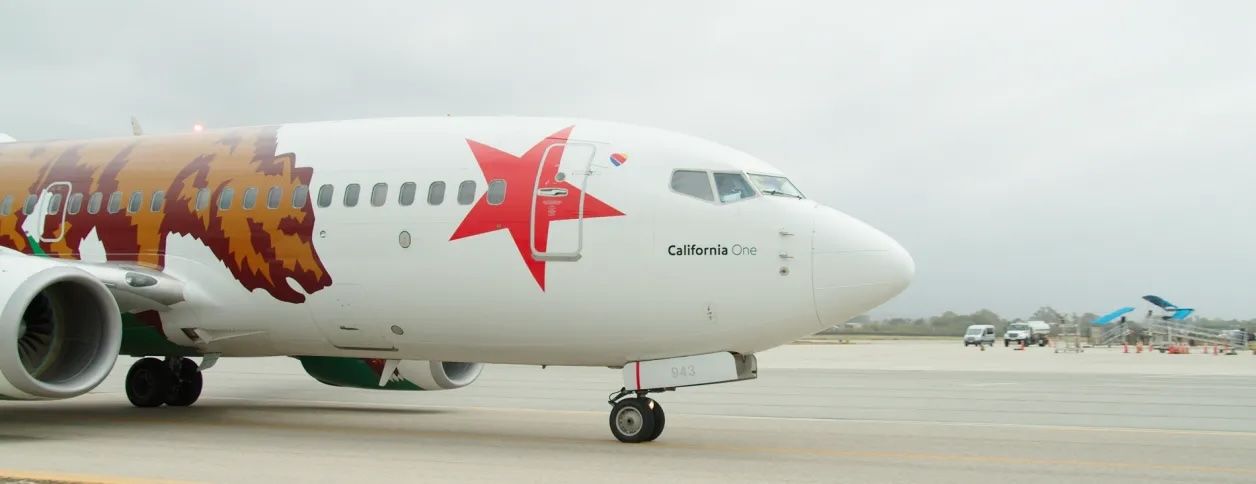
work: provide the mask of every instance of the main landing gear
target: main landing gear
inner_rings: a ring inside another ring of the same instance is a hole
[[[182,407],[190,406],[199,398],[203,384],[203,376],[196,363],[190,359],[178,357],[167,357],[164,361],[148,357],[136,361],[128,372],[125,385],[128,399],[135,407],[157,407],[163,405]]]
[[[630,391],[622,389],[608,398],[608,403],[612,405],[609,422],[612,433],[619,441],[627,443],[637,443],[653,441],[661,435],[665,425],[665,416],[662,406],[656,401],[645,396],[650,391]],[[633,394],[637,396],[630,398],[624,398]]]

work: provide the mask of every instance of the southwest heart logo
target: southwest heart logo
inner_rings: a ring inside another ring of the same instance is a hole
[[[610,161],[613,165],[617,167],[623,165],[627,160],[627,155],[623,153],[614,153],[610,155]]]
[[[530,232],[535,229],[537,250],[546,251],[551,222],[577,219],[580,213],[579,203],[582,193],[578,187],[559,178],[558,169],[567,140],[574,126],[563,129],[543,139],[522,155],[517,156],[473,140],[467,142],[481,169],[486,181],[504,180],[508,188],[503,202],[497,205],[489,204],[486,193],[480,197],[451,237],[451,241],[501,230],[508,230],[526,266],[541,290],[545,291],[545,261],[533,259],[531,251]],[[623,216],[623,213],[591,195],[584,195],[584,218]],[[545,203],[536,203],[536,214],[531,214],[535,192],[566,193],[563,198],[547,198]],[[548,148],[550,152],[542,168],[542,159]],[[530,220],[535,220],[535,227],[529,227]],[[539,169],[540,181],[536,178]]]

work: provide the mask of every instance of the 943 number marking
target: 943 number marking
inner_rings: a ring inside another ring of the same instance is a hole
[[[680,366],[675,366],[671,367],[672,378],[691,377],[696,377],[696,371],[693,365],[682,365]]]

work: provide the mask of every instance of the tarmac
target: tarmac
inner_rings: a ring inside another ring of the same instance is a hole
[[[226,359],[208,372],[201,402],[190,408],[135,409],[126,402],[121,383],[131,359],[120,359],[111,378],[93,393],[63,402],[0,402],[0,482],[186,482],[966,482],[1006,480],[1041,482],[1256,481],[1256,356],[1174,355],[1092,348],[1082,353],[1054,353],[1051,348],[965,348],[957,341],[870,341],[851,344],[796,344],[761,353],[758,380],[691,388],[653,396],[667,409],[667,429],[656,443],[631,445],[618,443],[609,433],[607,395],[621,386],[619,371],[601,368],[488,366],[479,382],[465,389],[439,392],[400,392],[343,389],[325,386],[306,376],[296,360],[286,358]]]

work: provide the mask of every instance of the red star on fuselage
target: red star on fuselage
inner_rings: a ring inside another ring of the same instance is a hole
[[[552,145],[565,145],[573,127],[567,127],[542,140],[521,156],[516,156],[470,139],[467,142],[487,181],[504,180],[507,186],[504,201],[497,205],[488,204],[487,193],[480,197],[451,237],[451,241],[504,229],[508,231],[527,267],[541,289],[545,290],[545,261],[535,259],[532,255],[529,224],[534,197],[539,189],[566,189],[566,197],[547,197],[537,201],[535,217],[536,248],[542,252],[547,251],[550,222],[578,219],[581,190],[573,184],[556,179],[565,146],[558,146],[546,152]],[[621,212],[590,195],[584,195],[584,218],[623,216]],[[540,167],[543,155],[546,159],[544,167]],[[539,168],[540,172],[539,186],[536,178]]]

